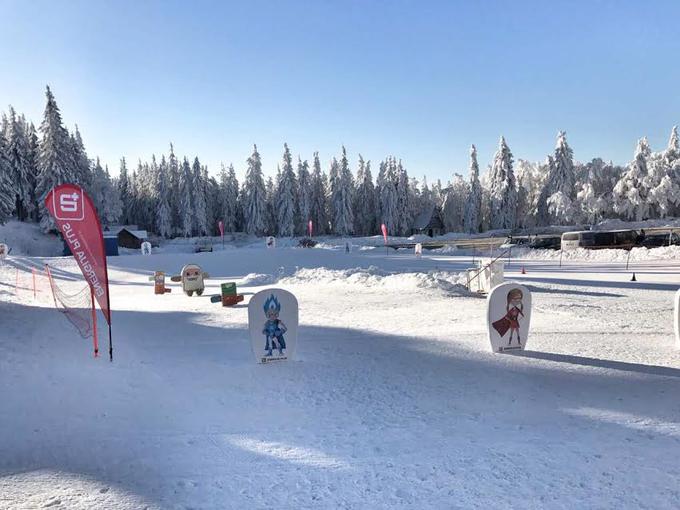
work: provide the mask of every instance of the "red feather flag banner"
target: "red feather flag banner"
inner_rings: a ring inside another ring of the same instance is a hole
[[[312,237],[313,233],[313,222],[314,221],[310,220],[308,222],[308,229],[309,237]]]
[[[381,229],[383,236],[385,245],[387,242],[388,234],[386,225],[383,222],[381,225]]]
[[[73,184],[62,184],[50,191],[45,200],[46,207],[54,219],[57,226],[62,234],[92,291],[108,324],[109,338],[109,355],[112,362],[113,356],[111,333],[111,317],[108,273],[105,248],[101,224],[91,199],[80,186]]]

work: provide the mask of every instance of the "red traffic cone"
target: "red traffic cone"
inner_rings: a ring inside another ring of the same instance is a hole
[[[526,271],[524,266],[522,266],[521,270],[521,274],[526,274]]]
[[[634,272],[630,281],[632,282],[636,282],[637,281],[635,273]]]

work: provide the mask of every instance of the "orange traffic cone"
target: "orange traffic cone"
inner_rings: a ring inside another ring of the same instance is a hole
[[[634,272],[630,281],[632,282],[636,282],[636,280],[637,282],[636,277]]]

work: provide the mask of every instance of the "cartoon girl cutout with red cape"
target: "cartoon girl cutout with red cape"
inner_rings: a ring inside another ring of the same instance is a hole
[[[521,346],[521,342],[519,330],[520,326],[519,321],[520,316],[524,318],[522,300],[524,295],[520,289],[513,289],[508,292],[507,298],[506,313],[504,317],[492,323],[493,328],[498,332],[501,338],[510,330],[510,334],[508,342],[508,346],[512,344],[513,333],[516,333],[517,341],[518,345]]]

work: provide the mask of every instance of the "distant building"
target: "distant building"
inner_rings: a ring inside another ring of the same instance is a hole
[[[148,239],[148,235],[147,231],[138,229],[137,225],[113,225],[103,232],[106,256],[115,256],[119,255],[118,247],[141,250],[141,244]],[[63,239],[63,255],[68,256],[72,254],[67,242]]]
[[[444,225],[441,217],[441,213],[435,205],[431,205],[423,210],[421,212],[415,219],[411,231],[411,235],[426,235],[430,237],[438,236],[444,234]]]
[[[133,249],[141,249],[141,244],[148,239],[148,232],[145,230],[140,230],[137,225],[111,225],[104,233],[105,236],[116,236],[118,240],[118,246],[121,247]]]
[[[141,249],[142,243],[148,239],[148,233],[144,230],[138,230],[128,229],[126,226],[117,231],[118,246],[121,247],[133,249]]]
[[[119,256],[118,245],[118,240],[116,235],[106,231],[103,233],[105,252],[105,256]],[[73,255],[71,250],[66,240],[62,238],[63,245],[62,254],[64,256],[69,256]]]

